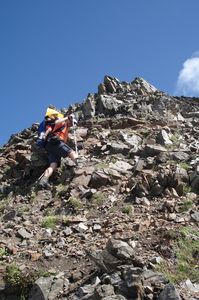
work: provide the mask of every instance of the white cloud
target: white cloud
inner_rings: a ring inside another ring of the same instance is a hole
[[[179,95],[199,97],[199,52],[195,52],[193,56],[185,61],[181,70],[180,70],[177,82],[175,94]]]

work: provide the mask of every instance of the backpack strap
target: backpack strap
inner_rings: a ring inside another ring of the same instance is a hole
[[[49,140],[54,136],[56,136],[54,134],[58,132],[60,132],[67,126],[65,125],[64,125],[60,127],[55,130],[54,131],[55,123],[53,126],[51,125],[53,127],[51,132],[48,134],[47,139],[48,140]],[[59,139],[58,135],[57,138],[58,139]]]
[[[58,132],[62,131],[66,126],[67,125],[64,125],[60,127],[55,130],[52,130],[51,134],[52,132],[52,134]],[[55,128],[55,125],[54,126]]]

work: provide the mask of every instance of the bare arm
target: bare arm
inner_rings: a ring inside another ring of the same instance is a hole
[[[55,122],[55,124],[59,124],[68,120],[68,116],[60,119],[57,119]]]
[[[60,119],[55,120],[55,124],[59,124],[63,122],[66,122],[67,126],[69,127],[73,126],[73,118],[71,115]]]
[[[45,131],[45,135],[44,138],[46,139],[48,135],[52,130],[52,128],[50,127]]]

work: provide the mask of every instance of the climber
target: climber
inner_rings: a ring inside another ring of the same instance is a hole
[[[77,164],[78,153],[73,150],[66,144],[68,136],[68,128],[74,126],[77,122],[74,117],[74,115],[67,116],[65,117],[60,113],[53,109],[48,108],[46,113],[45,120],[45,131],[43,135],[43,139],[45,139],[45,149],[47,152],[49,163],[49,167],[45,171],[40,178],[38,182],[39,187],[46,188],[50,186],[48,182],[50,177],[56,169],[60,166],[61,158],[69,157]]]

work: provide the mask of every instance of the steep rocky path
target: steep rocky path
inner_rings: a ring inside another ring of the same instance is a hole
[[[72,111],[79,115],[79,125],[76,131],[80,159],[77,167],[68,159],[63,160],[60,168],[51,179],[51,188],[47,190],[39,190],[37,180],[47,166],[46,152],[35,148],[35,141],[38,124],[34,124],[29,128],[11,137],[7,144],[0,149],[0,176],[1,180],[0,211],[0,299],[30,299],[34,300],[75,299],[105,299],[157,299],[161,300],[198,299],[199,283],[198,255],[199,251],[198,227],[199,217],[198,207],[199,173],[197,173],[199,124],[198,119],[198,99],[172,97],[158,90],[143,79],[137,78],[131,83],[123,82],[105,75],[104,82],[98,86],[98,93],[89,95],[82,103],[69,107],[68,112]],[[74,147],[74,136],[72,131],[70,137],[70,145]]]

